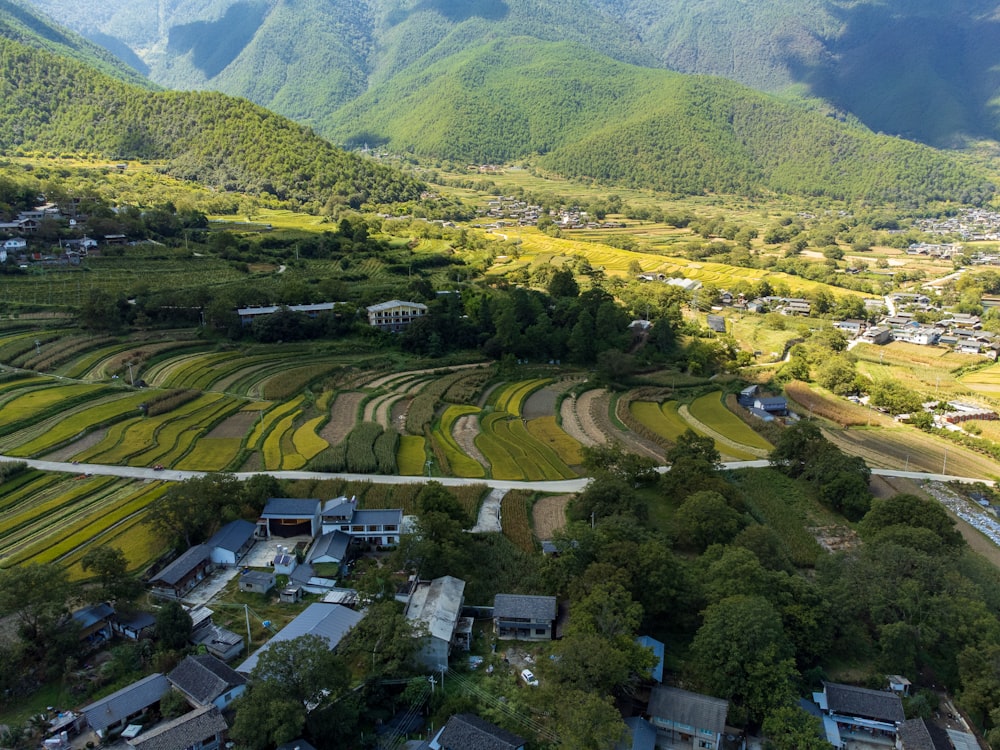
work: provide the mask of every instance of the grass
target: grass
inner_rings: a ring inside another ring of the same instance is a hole
[[[719,391],[706,394],[696,399],[689,408],[692,416],[723,435],[740,444],[771,451],[774,446],[757,433],[728,409],[722,401],[723,393]]]

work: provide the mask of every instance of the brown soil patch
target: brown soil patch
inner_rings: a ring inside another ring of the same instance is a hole
[[[610,432],[605,432],[601,423],[594,416],[599,411],[606,416],[608,408],[608,393],[602,389],[587,390],[576,399],[574,412],[582,430],[595,445],[602,445],[608,442]]]
[[[367,394],[359,392],[347,392],[338,394],[331,408],[331,418],[318,434],[332,446],[337,445],[343,441],[354,427],[357,421],[359,406]]]
[[[253,451],[248,456],[245,462],[240,468],[240,472],[253,472],[262,471],[264,467],[262,457],[260,451]]]
[[[247,435],[254,425],[255,421],[259,419],[259,413],[252,411],[244,412],[240,411],[227,418],[209,432],[206,436],[208,438],[240,438]]]
[[[98,444],[106,435],[107,429],[96,430],[73,442],[55,451],[49,453],[44,456],[44,460],[55,461],[64,461],[71,460],[73,456]]]
[[[833,552],[848,550],[855,547],[859,544],[859,538],[856,532],[848,527],[835,525],[833,526],[814,527],[808,530],[826,551]]]
[[[532,510],[535,533],[540,540],[546,540],[551,539],[554,533],[566,525],[566,508],[572,495],[545,496],[534,504]]]
[[[584,446],[592,446],[600,444],[591,435],[586,432],[581,422],[577,408],[577,400],[571,397],[563,400],[560,410],[560,415],[561,419],[560,424],[564,431]]]
[[[556,401],[558,396],[565,388],[557,385],[550,385],[534,391],[525,401],[522,407],[522,417],[529,420],[539,418],[545,416],[550,416],[554,414]]]
[[[475,438],[479,433],[479,426],[478,415],[470,414],[460,417],[453,426],[453,436],[461,449],[469,456],[478,462],[489,472],[492,465],[475,445]]]

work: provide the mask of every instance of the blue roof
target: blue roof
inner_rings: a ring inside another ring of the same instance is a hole
[[[304,635],[318,635],[327,641],[331,650],[335,648],[352,627],[363,619],[363,615],[339,604],[313,603],[270,640],[237,667],[237,672],[250,673],[256,665],[260,654],[276,642],[292,640]]]
[[[313,562],[319,557],[330,557],[339,562],[343,560],[347,554],[348,547],[352,539],[351,535],[340,531],[333,531],[322,536],[316,541],[308,557],[308,562]]]
[[[253,535],[256,529],[256,524],[246,520],[234,520],[224,526],[205,543],[209,548],[220,548],[234,552],[240,549]]]
[[[133,714],[143,710],[160,700],[170,688],[170,683],[162,673],[154,673],[124,688],[81,709],[91,727],[96,731],[101,731]]]
[[[399,525],[402,521],[402,509],[367,509],[363,510],[355,510],[351,520],[352,524],[366,524],[377,525],[394,524]]]
[[[617,746],[625,750],[655,750],[657,733],[656,729],[652,724],[641,717],[632,717],[624,720],[631,736],[631,743],[621,743]]]
[[[665,655],[665,644],[649,636],[638,636],[635,641],[642,646],[651,649],[658,660],[657,664],[652,668],[652,678],[657,682],[662,683],[663,679],[663,667]]]
[[[283,498],[272,498],[267,501],[261,517],[266,518],[296,517],[311,518],[316,516],[321,506],[321,501],[317,499]]]
[[[100,622],[105,621],[115,613],[114,609],[107,603],[99,603],[74,611],[71,616],[73,620],[79,624],[81,628],[85,629]]]
[[[763,409],[759,409],[755,407],[748,407],[748,411],[754,416],[766,422],[774,421],[775,417]]]

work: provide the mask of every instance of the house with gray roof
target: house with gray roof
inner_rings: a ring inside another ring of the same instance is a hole
[[[107,603],[99,603],[74,611],[71,615],[72,620],[79,628],[78,639],[88,647],[95,648],[111,639],[113,633],[112,622],[116,611]]]
[[[954,748],[947,731],[923,719],[912,719],[903,722],[898,728],[897,745],[898,750],[953,750]]]
[[[133,640],[151,636],[155,627],[155,618],[151,613],[138,611],[132,612],[117,611],[112,621],[112,625],[114,632],[126,638]]]
[[[238,580],[239,591],[247,593],[255,593],[263,595],[275,586],[276,579],[274,572],[264,571],[250,570],[248,571],[241,571]]]
[[[238,634],[214,623],[210,618],[193,628],[190,640],[195,646],[204,646],[208,653],[222,660],[227,662],[237,657],[244,650],[244,637]]]
[[[353,538],[350,534],[337,530],[322,535],[313,545],[308,555],[307,562],[314,565],[323,563],[342,564],[348,560],[350,546]]]
[[[141,717],[151,708],[157,705],[170,688],[169,680],[162,673],[154,673],[84,707],[81,711],[90,727],[102,738],[106,738],[108,734],[125,728],[134,719]]]
[[[205,543],[211,550],[210,556],[213,563],[217,565],[236,566],[254,545],[256,525],[250,521],[239,519],[225,525]]]
[[[357,509],[354,497],[349,501],[344,496],[327,502],[322,512],[322,531],[323,535],[336,531],[348,534],[353,538],[374,546],[393,546],[398,544],[403,522],[403,509]]]
[[[656,685],[652,690],[648,707],[650,722],[657,730],[660,744],[676,748],[686,748],[712,750],[720,749],[729,703],[725,700],[663,685]]]
[[[897,694],[887,690],[875,690],[837,683],[823,682],[823,692],[813,692],[813,699],[822,711],[824,728],[828,740],[839,747],[844,736],[850,739],[851,734],[860,731],[888,740],[894,739],[899,725],[905,720],[901,699]]]
[[[369,325],[375,328],[392,333],[400,332],[406,328],[414,321],[428,313],[428,307],[422,303],[398,300],[389,300],[389,301],[369,306],[366,309]]]
[[[411,590],[404,614],[421,635],[421,647],[415,658],[430,670],[436,670],[443,665],[447,665],[449,656],[453,646],[469,650],[472,621],[464,622],[461,616],[464,599],[465,581],[451,576],[444,576],[430,581],[417,581]]]
[[[167,677],[172,686],[184,695],[188,701],[197,706],[214,706],[222,711],[234,700],[245,692],[247,679],[217,658],[209,654],[200,654],[186,657]]]
[[[549,596],[508,594],[496,594],[494,602],[494,611],[493,616],[495,631],[499,638],[532,641],[552,640],[555,630],[555,626],[558,615],[557,597]]]
[[[425,746],[430,750],[524,750],[526,740],[491,723],[473,714],[464,713],[451,716],[445,725]]]
[[[320,515],[322,504],[319,499],[272,498],[267,501],[257,523],[256,534],[258,538],[287,537],[301,535],[308,535],[314,537],[319,533],[321,528]]]
[[[290,622],[272,638],[235,669],[245,675],[252,671],[262,653],[277,642],[292,640],[303,635],[317,635],[327,642],[331,650],[335,650],[339,643],[355,625],[362,620],[364,615],[341,605],[317,602],[310,605],[298,616]]]
[[[190,548],[150,579],[149,584],[153,594],[164,598],[181,599],[204,579],[212,567],[210,548],[204,544],[199,544]]]
[[[225,720],[215,706],[206,706],[194,710],[175,719],[158,725],[128,741],[128,745],[135,750],[217,750],[222,744],[223,734],[229,729]]]

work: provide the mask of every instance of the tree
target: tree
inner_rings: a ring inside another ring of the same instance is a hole
[[[780,707],[766,717],[762,726],[762,732],[767,738],[766,748],[774,750],[829,750],[830,744],[823,735],[821,721],[799,707],[789,705]]]
[[[923,530],[929,532],[928,541],[916,545],[930,554],[950,554],[964,545],[964,539],[955,527],[955,522],[938,502],[909,494],[900,494],[887,498],[874,500],[871,508],[859,525],[867,538],[890,538],[902,542],[906,539],[917,541],[921,536],[911,534],[907,535],[905,531]]]
[[[162,650],[179,650],[186,647],[190,639],[193,623],[192,618],[178,602],[170,601],[162,606],[156,617],[156,637]]]
[[[127,603],[136,599],[143,590],[141,582],[129,574],[127,558],[121,549],[107,546],[98,546],[90,548],[81,561],[81,567],[88,572],[93,571],[98,583],[97,596],[93,601],[111,601]]]
[[[252,681],[268,683],[278,686],[282,694],[306,707],[310,710],[339,696],[348,687],[350,675],[344,660],[331,650],[326,640],[317,635],[305,635],[294,639],[274,642],[261,653],[251,675]]]
[[[62,618],[67,612],[66,603],[70,595],[70,586],[65,568],[54,563],[44,564],[31,563],[0,570],[0,614],[14,614],[18,619],[21,636],[37,656],[41,657],[57,637]]]
[[[580,690],[567,690],[560,693],[555,709],[557,731],[559,736],[559,747],[563,750],[602,750],[616,745],[626,734],[626,729],[620,713],[610,697]]]
[[[731,507],[723,496],[714,491],[701,491],[690,495],[683,503],[674,516],[678,543],[686,548],[702,552],[711,544],[725,544],[732,540],[739,532],[744,524],[741,515]]]
[[[176,546],[190,547],[194,543],[208,538],[227,516],[237,516],[232,512],[234,504],[238,507],[241,496],[241,486],[238,480],[231,475],[213,474],[202,477],[193,478],[174,485],[160,498],[151,505],[146,515],[146,520],[157,532]],[[252,489],[259,488],[256,483]]]
[[[554,298],[576,298],[579,294],[579,287],[575,279],[573,272],[568,268],[562,268],[554,272],[548,284],[547,289],[548,294]]]
[[[404,616],[402,605],[393,599],[369,604],[367,615],[351,631],[340,649],[343,654],[361,663],[366,672],[370,668],[372,674],[394,676],[404,673],[419,645],[414,633],[412,623]]]
[[[651,483],[657,478],[656,463],[653,459],[625,450],[618,442],[609,443],[593,446],[584,446],[583,451],[583,466],[591,476],[610,475],[633,487]]]
[[[751,720],[757,721],[791,700],[791,678],[796,674],[779,615],[767,600],[758,596],[735,595],[708,606],[704,614],[704,622],[693,640],[690,664],[693,676],[710,694],[731,700],[743,707]]]
[[[264,681],[259,683],[252,683],[248,690],[234,702],[235,718],[229,734],[240,748],[247,750],[266,750],[290,742],[300,736],[307,717],[305,705],[283,692],[280,685]]]
[[[667,461],[672,464],[681,459],[686,458],[706,463],[717,469],[721,459],[719,451],[715,447],[715,443],[712,438],[699,435],[690,429],[686,429],[684,433],[679,436],[675,444],[666,454]]]

